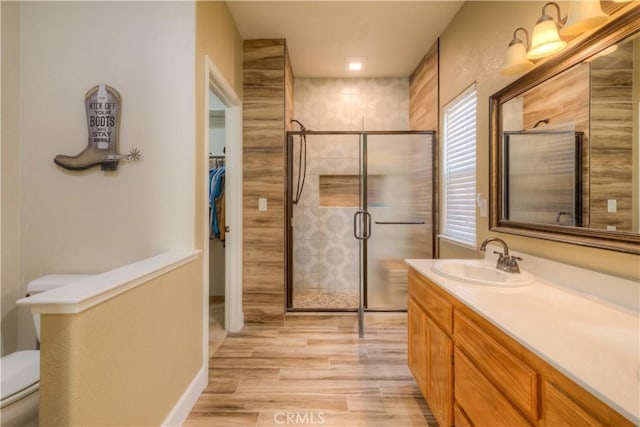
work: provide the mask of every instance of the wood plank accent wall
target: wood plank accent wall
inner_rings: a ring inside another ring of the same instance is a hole
[[[633,165],[633,43],[620,44],[616,51],[593,61],[591,65],[591,210],[590,227],[604,229],[608,226],[615,226],[618,231],[632,231]],[[606,203],[610,199],[617,200],[617,212],[609,214]]]
[[[291,62],[288,51],[285,45],[285,126],[286,130],[294,130],[298,129],[291,124],[291,119],[293,119],[294,111],[294,76]]]
[[[431,222],[427,229],[426,240],[422,243],[425,247],[430,246],[434,236],[438,235],[439,211],[438,197],[439,179],[438,158],[439,118],[439,40],[437,40],[424,57],[410,76],[410,87],[409,116],[410,130],[434,130],[436,134],[433,143],[435,147],[433,159],[429,155],[429,163],[411,166],[416,174],[425,185],[431,184],[430,178],[433,174],[433,187],[435,192],[431,198],[415,200],[417,212],[426,212],[427,222]],[[432,254],[433,258],[438,258],[438,244],[436,244]]]
[[[286,111],[293,111],[292,105],[288,109],[285,100],[294,96],[286,97],[287,75],[292,79],[292,72],[286,73],[286,44],[284,39],[244,40],[243,81],[244,94],[243,121],[243,269],[243,307],[245,323],[282,325],[284,321],[284,292],[285,264],[284,241],[285,207],[285,129]],[[268,198],[268,211],[258,211],[258,198]]]
[[[526,92],[523,96],[523,125],[525,130],[531,130],[538,121],[547,118],[551,119],[549,125],[555,125],[570,120],[575,121],[576,132],[584,132],[588,137],[589,131],[589,64],[583,64],[574,67],[539,85]],[[544,130],[546,124],[540,124],[539,129]]]
[[[410,130],[438,130],[439,116],[439,69],[438,64],[439,46],[437,41],[427,53],[413,72],[410,77]]]

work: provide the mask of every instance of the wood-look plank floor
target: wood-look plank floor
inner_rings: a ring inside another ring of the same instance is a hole
[[[407,344],[406,315],[381,315],[368,315],[365,339],[359,340],[354,316],[288,316],[284,327],[246,326],[241,333],[228,334],[209,361],[209,384],[197,402],[184,426],[278,426],[287,425],[358,426],[437,426],[407,367]],[[220,327],[212,322],[212,328]]]

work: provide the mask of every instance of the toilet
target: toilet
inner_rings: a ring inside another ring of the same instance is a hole
[[[1,361],[1,398],[0,419],[3,426],[38,426],[39,376],[40,354],[37,350],[15,352],[3,357]]]
[[[12,353],[2,357],[0,363],[0,373],[1,379],[0,390],[1,394],[0,417],[2,427],[21,426],[19,427],[38,426],[39,385],[40,373],[40,352],[36,350],[27,350]],[[87,275],[74,274],[72,275],[48,275],[31,281],[27,287],[27,296],[29,296],[63,286],[91,276]],[[37,338],[40,339],[40,314],[33,314]]]

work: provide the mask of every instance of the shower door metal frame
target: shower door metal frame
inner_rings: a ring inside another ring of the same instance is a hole
[[[432,135],[432,142],[431,153],[433,165],[432,170],[432,228],[433,232],[432,245],[433,259],[439,258],[437,241],[439,209],[438,186],[439,177],[438,156],[438,143],[436,131],[286,131],[286,169],[285,192],[285,306],[286,312],[358,312],[359,317],[360,335],[363,334],[361,317],[364,311],[371,312],[395,312],[399,310],[367,310],[367,238],[360,239],[360,290],[359,294],[360,304],[359,308],[293,308],[293,231],[292,227],[293,201],[292,192],[293,188],[293,170],[294,136],[333,135],[350,135],[359,136],[360,186],[360,205],[357,210],[368,215],[367,186],[367,135]]]

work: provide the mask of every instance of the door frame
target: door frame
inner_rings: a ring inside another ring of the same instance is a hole
[[[204,206],[209,207],[209,184],[208,179],[209,161],[209,91],[213,92],[225,106],[225,200],[225,219],[230,231],[226,234],[225,243],[225,330],[229,332],[239,332],[244,325],[242,305],[242,164],[242,101],[233,88],[227,81],[208,55],[205,55],[204,116],[204,158],[206,175],[201,178],[205,180],[203,195]],[[204,322],[203,329],[203,347],[208,353],[209,331],[209,238],[210,234],[208,208],[204,220],[203,246],[204,250],[203,265]]]

